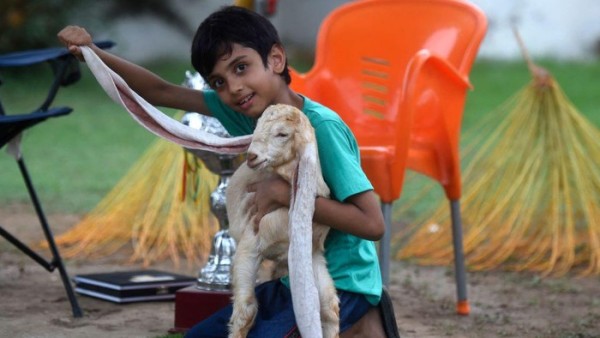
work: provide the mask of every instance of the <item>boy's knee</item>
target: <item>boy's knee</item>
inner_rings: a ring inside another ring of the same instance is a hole
[[[340,334],[340,338],[357,338],[361,337],[382,338],[386,338],[386,336],[383,325],[383,321],[378,307],[371,307],[364,316],[355,323],[348,329]]]

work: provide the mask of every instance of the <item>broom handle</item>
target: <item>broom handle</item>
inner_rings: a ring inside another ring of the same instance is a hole
[[[536,66],[533,62],[530,56],[521,36],[518,30],[514,24],[512,26],[513,32],[515,36],[519,46],[522,54],[531,72],[534,73],[534,71],[533,71]]]
[[[547,84],[550,76],[550,73],[545,69],[535,64],[531,58],[518,30],[514,24],[512,26],[513,32],[516,38],[523,56],[533,77],[541,84]]]

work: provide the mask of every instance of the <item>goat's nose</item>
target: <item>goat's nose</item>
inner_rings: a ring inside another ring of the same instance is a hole
[[[252,152],[248,152],[247,155],[247,159],[246,157],[247,162],[249,165],[254,161],[257,159],[258,155]]]

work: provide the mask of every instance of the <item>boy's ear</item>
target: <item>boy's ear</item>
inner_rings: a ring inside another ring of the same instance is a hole
[[[286,63],[286,56],[285,51],[282,46],[278,44],[274,44],[269,54],[269,63],[275,73],[280,74],[284,71]]]

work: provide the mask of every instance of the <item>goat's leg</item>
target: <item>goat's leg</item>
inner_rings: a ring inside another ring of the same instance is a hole
[[[313,271],[319,294],[321,320],[322,322],[323,338],[335,338],[339,337],[339,301],[333,281],[327,269],[326,262],[322,252],[314,252],[312,258],[313,262]]]
[[[256,237],[246,233],[237,244],[236,252],[234,257],[232,273],[233,295],[233,310],[229,325],[229,338],[245,338],[253,325],[258,308],[254,290],[260,261],[258,251]]]

